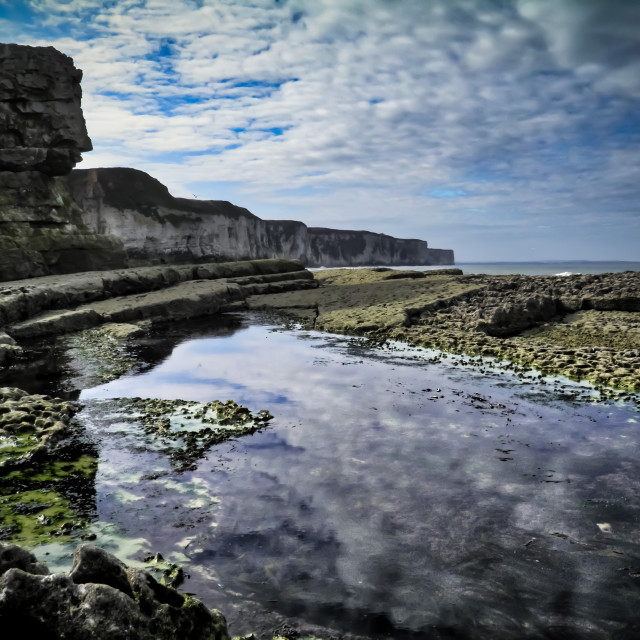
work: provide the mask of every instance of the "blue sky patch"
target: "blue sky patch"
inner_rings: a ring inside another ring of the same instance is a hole
[[[469,197],[470,194],[464,190],[460,189],[454,189],[440,188],[431,190],[425,193],[428,197],[439,199],[446,198],[462,198]]]

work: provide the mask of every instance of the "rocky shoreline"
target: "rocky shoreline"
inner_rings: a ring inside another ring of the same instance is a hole
[[[312,274],[304,269],[299,261],[274,259],[226,263],[131,268],[111,271],[98,271],[13,281],[0,284],[0,361],[20,353],[20,342],[31,338],[73,332],[108,323],[144,323],[177,320],[215,314],[244,304],[246,296],[314,287],[318,286]]]
[[[636,272],[569,277],[465,276],[460,270],[400,271],[384,268],[306,272],[297,261],[267,260],[207,265],[162,266],[58,276],[5,283],[0,288],[1,350],[8,366],[28,356],[28,343],[35,337],[46,341],[62,333],[76,335],[93,360],[105,366],[96,375],[104,381],[124,375],[131,364],[118,354],[118,344],[147,332],[151,325],[239,310],[268,310],[322,331],[364,336],[373,347],[396,340],[458,354],[483,364],[490,357],[509,370],[535,368],[546,374],[591,381],[604,397],[639,390],[640,274]],[[73,420],[78,404],[14,389],[2,389],[0,433],[10,445],[0,458],[0,479],[5,488],[0,504],[0,531],[4,540],[72,540],[81,537],[87,523],[70,509],[65,496],[56,490],[70,477],[92,479],[98,459],[74,446]],[[44,578],[44,570],[28,552],[2,542],[0,556],[19,559],[0,566],[0,585],[13,595],[0,603],[0,619],[13,624],[18,606],[21,624],[32,624],[55,604],[56,611],[72,610],[79,601],[103,611],[104,601],[124,612],[129,631],[116,630],[102,637],[141,637],[228,638],[222,617],[137,569],[128,568],[107,553],[84,545],[76,554],[96,558],[126,579],[132,594],[107,580],[94,572],[82,585],[75,580],[79,571]],[[216,424],[231,424],[230,435],[249,433],[265,426],[271,416],[252,412],[231,402],[202,404],[180,401],[166,402],[129,399],[132,411],[141,413],[146,434],[164,446],[178,473],[191,467],[207,448],[225,438],[224,429],[206,424],[208,412],[219,414]],[[201,428],[176,449],[172,419],[202,421]],[[50,623],[81,637],[91,637],[77,625],[88,624],[86,616],[73,620],[61,614]],[[21,474],[21,491],[9,489],[15,472]]]
[[[246,301],[251,309],[275,309],[319,330],[369,337],[375,343],[396,340],[470,357],[490,358],[502,363],[505,368],[534,369],[545,375],[564,375],[574,380],[589,382],[603,390],[640,391],[640,273],[558,276],[508,276],[464,275],[461,270],[399,271],[382,268],[353,270],[325,270],[314,273],[320,287],[314,290],[251,297]]]
[[[100,328],[101,335],[126,337],[144,331],[153,323],[176,321],[234,310],[273,310],[321,331],[364,336],[379,344],[392,339],[469,357],[491,358],[508,366],[536,370],[545,375],[562,375],[600,387],[640,392],[640,273],[631,271],[617,274],[557,276],[507,276],[465,275],[458,268],[427,271],[403,271],[386,268],[342,269],[309,272],[299,261],[274,259],[197,265],[157,266],[36,278],[0,284],[0,361],[17,357],[30,339]]]

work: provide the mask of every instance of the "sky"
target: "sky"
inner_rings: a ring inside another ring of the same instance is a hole
[[[82,105],[94,151],[85,153],[80,168],[130,166],[147,172],[168,186],[175,196],[231,201],[266,219],[296,219],[312,226],[367,230],[428,241],[430,247],[454,249],[457,261],[602,260],[640,260],[640,0],[0,0],[0,41],[54,47],[72,57],[84,73]]]

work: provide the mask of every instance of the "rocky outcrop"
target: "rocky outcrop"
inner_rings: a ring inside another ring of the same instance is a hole
[[[29,552],[16,546],[0,543],[0,628],[11,637],[28,637],[48,639],[61,638],[87,639],[99,637],[108,640],[229,640],[226,622],[220,611],[208,609],[199,601],[158,582],[150,573],[127,566],[114,556],[99,548],[89,544],[80,545],[75,551],[73,569],[67,574],[49,574],[47,567]]]
[[[81,159],[81,152],[92,149],[81,108],[81,94],[80,81],[83,73],[75,68],[70,58],[51,47],[33,47],[10,44],[0,44],[0,121],[2,125],[0,136],[0,171],[37,171],[51,176],[66,175]]]
[[[282,220],[262,220],[247,210],[225,201],[206,201],[173,197],[165,186],[144,172],[126,168],[74,170],[68,179],[72,194],[81,209],[84,223],[98,234],[110,234],[122,240],[132,264],[190,262],[202,260],[239,260],[261,258],[299,259],[307,266],[412,265],[453,264],[453,252],[449,250],[429,249],[426,241],[397,239],[390,236],[363,231],[342,231],[319,228],[308,228],[301,222]]]
[[[99,268],[112,268],[125,265],[126,257],[121,243],[113,237],[96,235],[83,224],[80,210],[71,197],[65,180],[60,177],[68,173],[81,158],[81,152],[92,149],[81,108],[80,71],[74,67],[72,59],[50,47],[33,47],[0,43],[0,280],[5,280]]]
[[[454,264],[453,250],[429,249],[426,241],[415,239],[398,239],[387,235],[365,231],[348,231],[313,227],[308,229],[309,245],[307,264],[311,267],[328,267],[390,265],[396,266],[411,265],[449,265]]]
[[[110,271],[99,271],[16,281],[0,287],[0,327],[6,328],[7,334],[0,334],[0,342],[6,344],[7,354],[0,350],[0,357],[14,355],[19,348],[15,342],[40,336],[73,332],[110,322],[127,323],[142,321],[172,321],[214,314],[230,308],[242,308],[248,296],[318,287],[312,273],[303,269],[299,260],[257,260],[228,263],[214,263],[195,265],[153,266]]]

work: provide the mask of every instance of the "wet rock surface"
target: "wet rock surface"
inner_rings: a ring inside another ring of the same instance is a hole
[[[321,286],[317,290],[251,298],[247,301],[251,308],[274,308],[318,329],[340,333],[365,335],[378,342],[395,339],[458,354],[488,357],[511,362],[515,366],[538,369],[545,374],[563,374],[577,380],[587,380],[597,385],[629,390],[640,390],[640,353],[638,349],[638,320],[640,308],[640,273],[560,276],[514,276],[456,275],[425,271],[422,276],[396,274],[374,269],[356,270],[326,270],[314,274]]]
[[[264,428],[273,417],[268,411],[263,410],[255,413],[231,400],[224,402],[216,400],[206,403],[192,401],[133,398],[131,399],[116,399],[115,403],[126,410],[130,421],[140,421],[146,434],[152,436],[157,444],[169,457],[173,465],[180,471],[195,469],[197,460],[203,457],[211,447],[229,439],[254,433],[258,430]]]
[[[91,489],[86,496],[77,494],[73,487],[74,481],[80,480],[84,485],[95,476],[97,461],[90,447],[79,447],[72,418],[80,408],[78,404],[57,398],[29,393],[17,388],[0,388],[0,539],[10,540],[31,546],[57,538],[67,540],[71,534],[81,535],[93,507]]]
[[[182,639],[187,640],[229,640],[225,618],[216,610],[209,610],[200,601],[157,582],[148,572],[127,566],[114,556],[99,548],[89,544],[80,545],[75,552],[73,569],[67,574],[48,574],[47,568],[28,552],[12,545],[0,543],[0,624],[4,630],[15,630],[26,637],[87,639],[98,637],[110,640]]]
[[[14,281],[0,285],[0,326],[7,328],[4,341],[7,345],[5,357],[13,353],[16,341],[47,335],[52,335],[83,330],[107,323],[138,323],[142,321],[169,321],[215,314],[236,304],[242,307],[247,296],[318,287],[310,271],[303,270],[300,261],[275,259],[213,264],[146,267],[109,271],[100,271]]]
[[[69,421],[79,407],[73,403],[38,395],[31,395],[24,391],[16,388],[0,388],[0,436],[1,440],[0,457],[0,473],[54,455],[61,442],[69,436]]]

